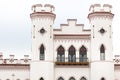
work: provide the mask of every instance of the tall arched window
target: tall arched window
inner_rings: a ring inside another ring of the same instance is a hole
[[[86,62],[87,60],[87,48],[86,50],[85,46],[82,46],[79,51],[79,56],[80,62]]]
[[[39,80],[44,80],[42,76]]]
[[[57,61],[60,62],[64,62],[65,60],[65,51],[63,47],[61,46],[59,46],[57,50]]]
[[[45,49],[43,43],[40,47],[40,60],[44,60],[45,58]]]
[[[70,77],[69,80],[75,80],[75,78],[74,77]]]
[[[88,80],[84,77],[83,77],[79,80]]]
[[[59,77],[58,80],[65,80],[61,77]]]
[[[68,51],[68,61],[71,62],[76,62],[76,51],[74,47],[75,46],[71,46]]]
[[[100,60],[105,60],[105,48],[103,44],[102,44],[100,48]]]

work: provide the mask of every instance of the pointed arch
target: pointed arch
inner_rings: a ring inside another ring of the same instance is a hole
[[[39,49],[40,55],[40,60],[44,60],[45,58],[45,48],[43,44],[42,44]]]
[[[44,80],[42,76],[39,80]]]
[[[70,77],[69,80],[75,80],[75,78],[74,77]]]
[[[103,44],[100,46],[100,60],[105,60],[105,48]]]
[[[83,77],[79,80],[88,80],[84,77]]]
[[[60,62],[64,62],[65,60],[65,50],[61,44],[57,49],[57,61]]]
[[[68,50],[68,61],[71,62],[76,62],[76,50],[74,46],[72,44]]]
[[[103,78],[102,76],[101,80],[105,80],[104,76]]]
[[[103,44],[102,44],[100,48],[100,53],[105,53],[105,48]]]
[[[63,77],[59,77],[58,80],[64,80]]]
[[[79,58],[80,62],[83,62],[87,61],[87,50],[85,46],[83,44],[79,50]]]

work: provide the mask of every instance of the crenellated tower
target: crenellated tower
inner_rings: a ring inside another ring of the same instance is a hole
[[[53,26],[56,15],[53,13],[54,9],[54,6],[49,4],[41,5],[43,4],[37,4],[32,6],[32,11],[33,11],[30,15],[32,22],[32,56],[31,67],[30,71],[31,69],[30,78],[32,80],[54,80],[53,73],[54,75],[54,71],[53,54]]]
[[[91,12],[89,13],[88,18],[90,22],[91,28],[91,66],[90,64],[91,70],[91,79],[89,80],[114,80],[114,68],[113,57],[112,40],[112,22],[114,14],[112,14],[111,10],[112,6],[108,4],[101,5],[99,4],[94,4],[93,6],[92,4],[89,10]]]

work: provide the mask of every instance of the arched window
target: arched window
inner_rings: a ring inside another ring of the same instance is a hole
[[[105,60],[105,48],[103,44],[102,44],[100,48],[100,60]]]
[[[79,51],[79,56],[80,62],[86,62],[87,60],[87,48],[86,50],[85,46],[82,46]]]
[[[57,61],[60,62],[64,62],[65,60],[65,51],[63,47],[61,46],[59,46],[57,50]]]
[[[103,78],[102,76],[101,80],[105,80],[104,76]]]
[[[79,80],[88,80],[84,77],[83,77]]]
[[[42,76],[39,80],[44,80]]]
[[[58,80],[65,80],[61,77],[59,77]]]
[[[74,47],[75,46],[71,46],[68,51],[68,61],[71,62],[76,62],[76,51]]]
[[[105,49],[103,43],[100,48],[100,53],[105,53]]]
[[[69,80],[75,80],[75,78],[74,77],[70,77]]]
[[[45,49],[43,43],[40,47],[40,60],[44,60],[45,58]]]

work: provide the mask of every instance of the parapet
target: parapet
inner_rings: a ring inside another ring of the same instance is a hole
[[[43,4],[36,4],[32,6],[32,11],[35,12],[51,12],[52,13],[54,11],[55,7],[53,5],[49,4],[41,5]]]
[[[2,57],[0,59],[0,66],[2,64],[6,65],[4,64],[30,64],[31,59],[29,59],[29,55],[24,55],[24,58],[22,59],[17,59],[13,58],[16,56],[14,55],[9,55],[9,58],[7,58],[3,59],[3,54]],[[0,54],[0,56],[1,56],[1,55]]]
[[[116,65],[120,65],[120,55],[115,55],[113,61],[114,59],[114,64]]]
[[[90,13],[97,12],[111,12],[111,10],[112,6],[108,4],[101,5],[99,4],[93,4],[95,5],[91,5],[89,9]]]

